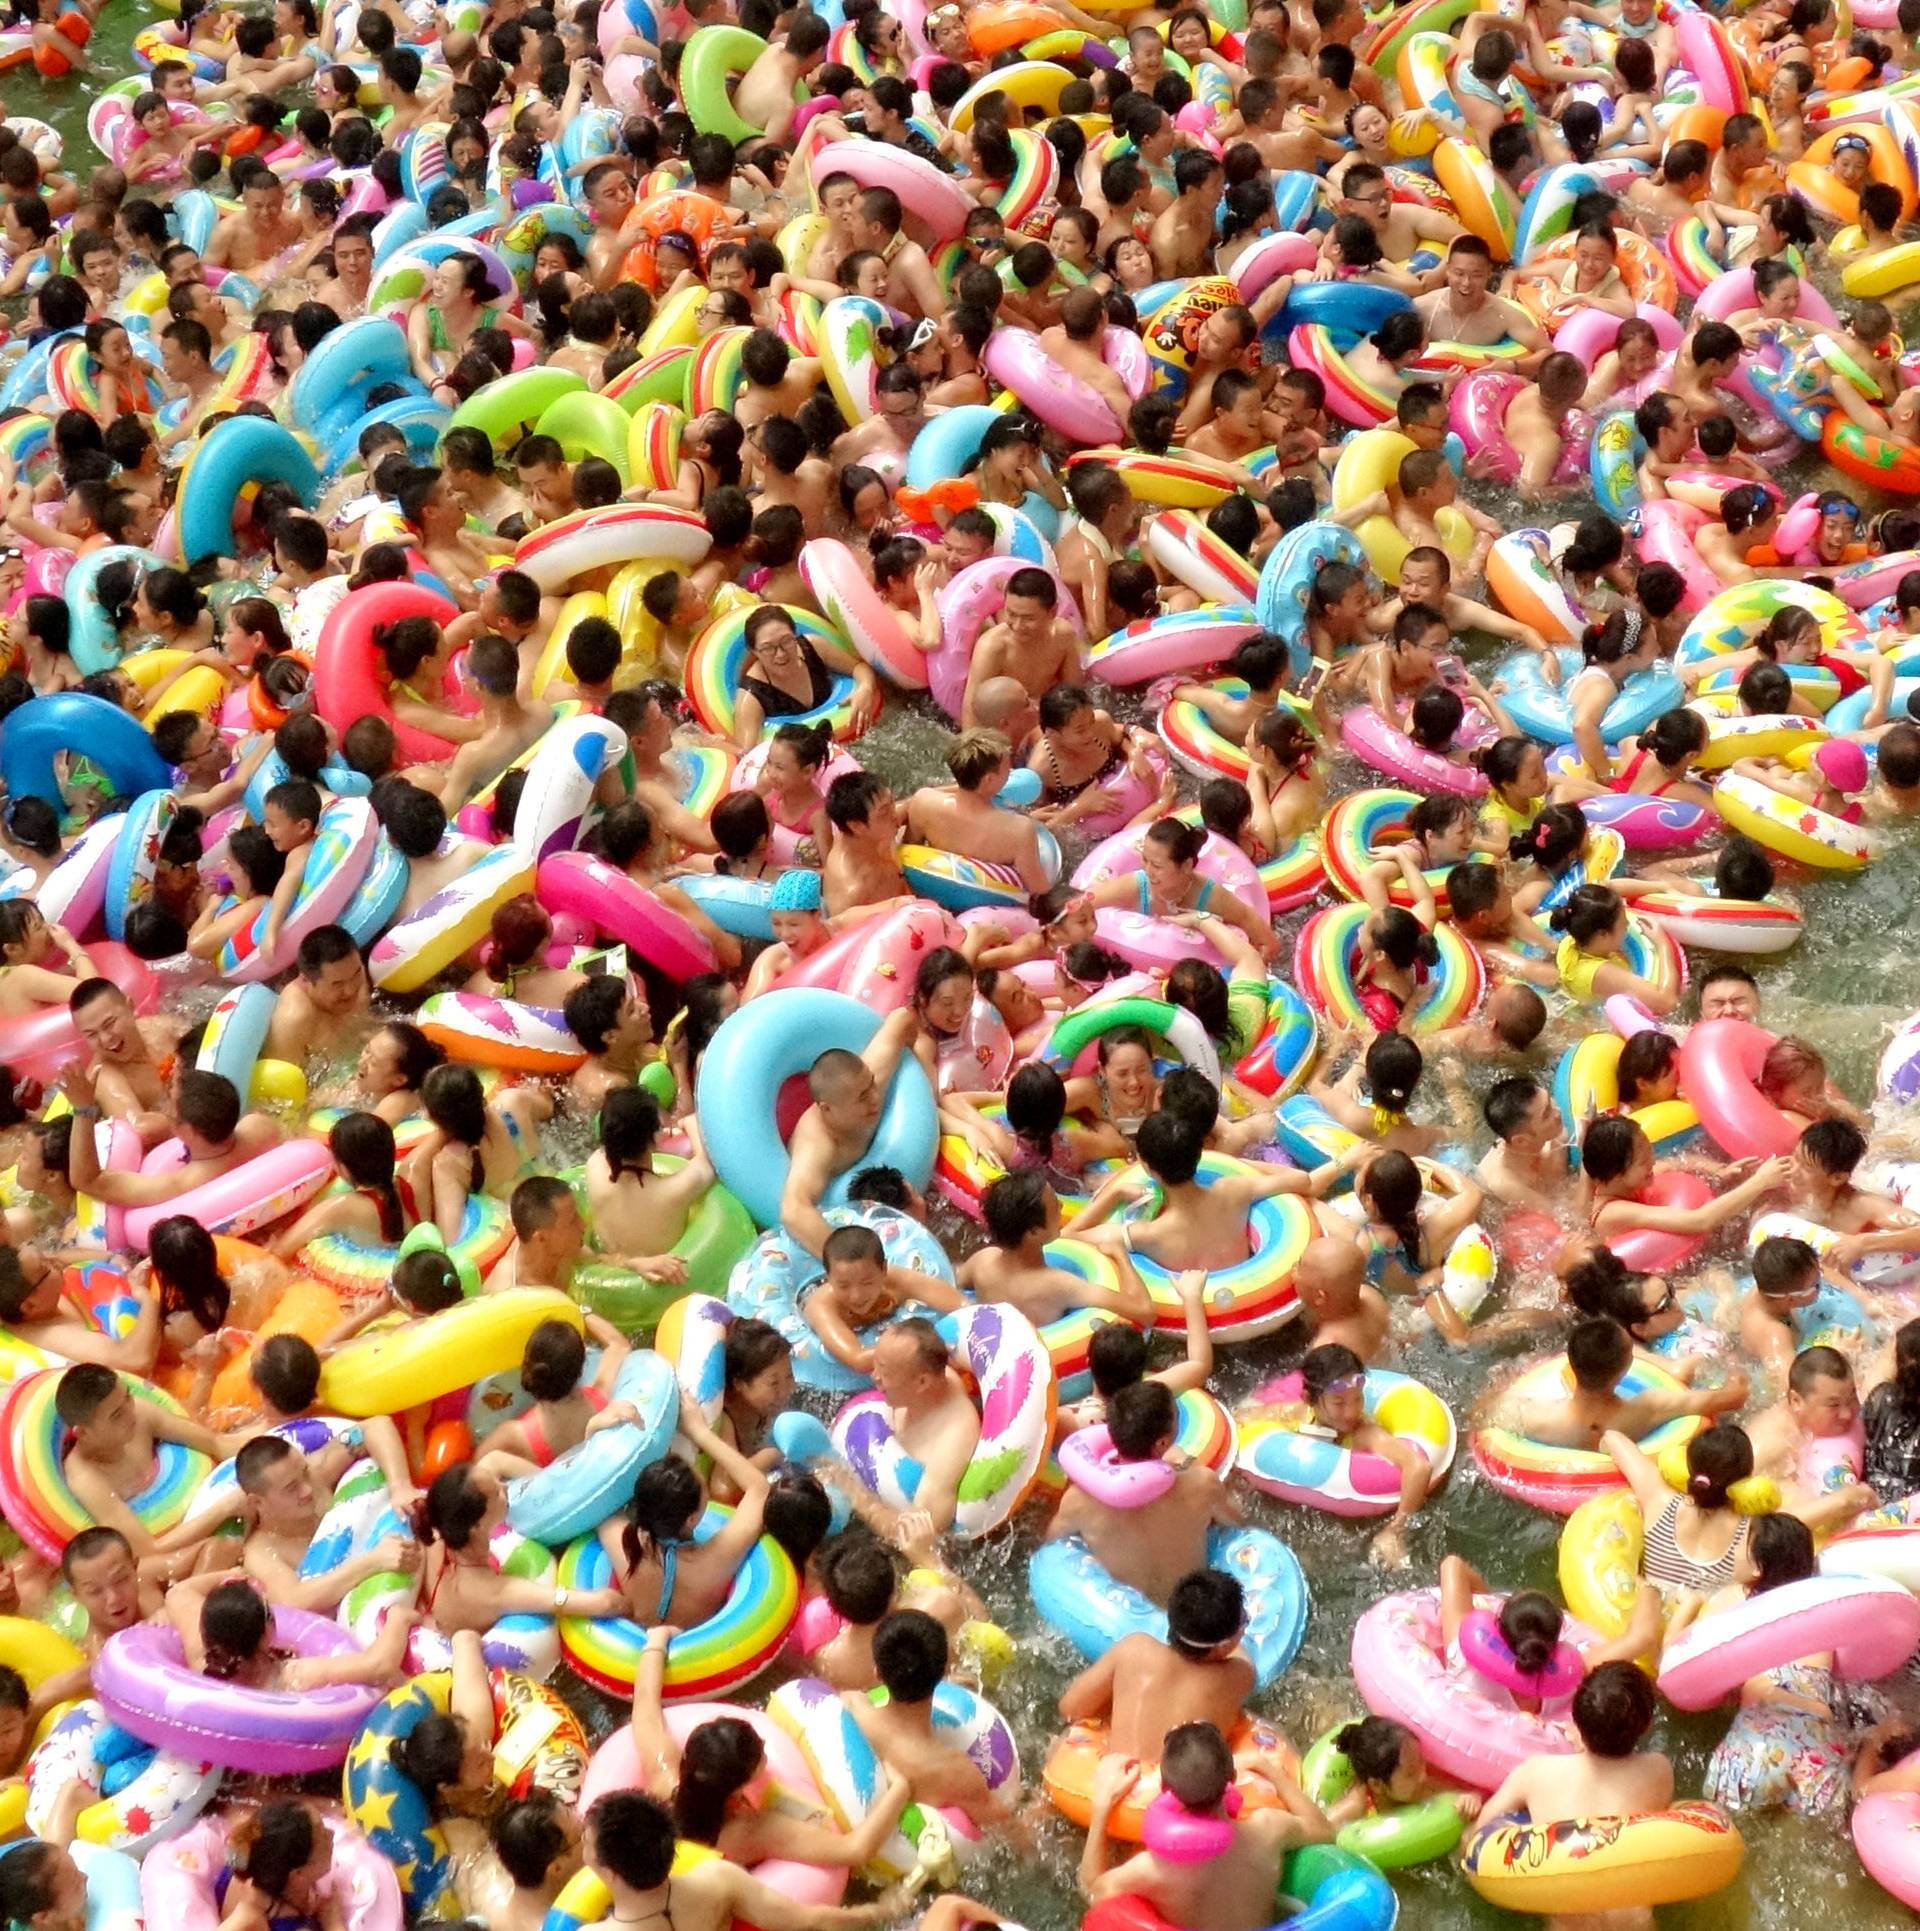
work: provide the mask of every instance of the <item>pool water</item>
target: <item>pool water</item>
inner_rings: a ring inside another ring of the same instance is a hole
[[[1361,1713],[1348,1672],[1348,1637],[1361,1611],[1391,1589],[1427,1583],[1449,1549],[1471,1558],[1499,1588],[1553,1587],[1557,1521],[1505,1500],[1479,1479],[1463,1440],[1453,1475],[1410,1530],[1411,1569],[1386,1574],[1367,1563],[1368,1526],[1295,1510],[1241,1488],[1250,1519],[1284,1535],[1300,1556],[1313,1588],[1313,1611],[1299,1660],[1262,1703],[1302,1747],[1334,1720]],[[1807,917],[1804,941],[1783,959],[1757,963],[1768,1025],[1809,1037],[1856,1099],[1870,1095],[1875,1058],[1890,1028],[1920,1004],[1920,841],[1905,840],[1863,876],[1793,884]],[[1821,1915],[1858,1931],[1911,1923],[1911,1916],[1861,1873],[1846,1836],[1786,1818],[1744,1823],[1750,1855],[1740,1884],[1718,1897],[1662,1913],[1662,1923],[1695,1931],[1787,1931]],[[1046,1742],[1060,1728],[1053,1703],[1079,1664],[1066,1642],[1039,1623],[1026,1605],[1025,1570],[1037,1536],[1031,1525],[988,1546],[962,1549],[958,1561],[1018,1642],[1019,1665],[993,1692],[1018,1729],[1029,1788],[1035,1788]],[[1077,1923],[1079,1834],[1036,1803],[1030,1843],[998,1847],[967,1878],[968,1887],[1037,1931],[1064,1931]],[[51,122],[68,138],[67,168],[81,177],[99,161],[84,131],[85,104],[100,85],[132,70],[131,41],[146,11],[116,4],[102,17],[89,50],[97,75],[46,83],[28,66],[7,76],[7,110]],[[939,778],[947,728],[924,699],[898,704],[860,747],[861,760],[902,790]],[[1498,1360],[1492,1350],[1449,1351],[1410,1321],[1399,1366],[1431,1384],[1462,1421]],[[1407,1927],[1490,1925],[1514,1921],[1478,1902],[1445,1864],[1397,1876]],[[1224,1354],[1215,1386],[1231,1407],[1300,1351],[1299,1338],[1286,1332]],[[1675,1757],[1680,1791],[1693,1792],[1725,1719],[1665,1713],[1655,1739]],[[1590,505],[1584,491],[1542,505],[1480,497],[1512,524],[1574,516]],[[623,1719],[623,1710],[563,1673],[559,1682],[599,1735]],[[1544,1305],[1552,1298],[1545,1281],[1505,1282],[1506,1301]],[[547,1148],[556,1167],[586,1151],[576,1136],[562,1132]],[[979,1239],[971,1224],[948,1215],[941,1223],[957,1252]],[[1808,463],[1790,474],[1805,488],[1836,480]],[[1337,789],[1377,781],[1344,760]],[[1116,694],[1120,714],[1140,717],[1138,693]],[[1462,1068],[1469,1089],[1484,1090],[1490,1071]],[[1280,926],[1289,943],[1306,915],[1298,912]],[[1552,1036],[1556,1047],[1574,1035],[1561,1020]],[[1495,652],[1473,652],[1482,670]]]

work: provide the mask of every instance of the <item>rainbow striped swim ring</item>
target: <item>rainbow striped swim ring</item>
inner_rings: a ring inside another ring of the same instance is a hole
[[[386,1286],[402,1253],[401,1244],[365,1242],[345,1234],[325,1234],[306,1245],[300,1252],[300,1264],[316,1279],[354,1296],[368,1296]],[[483,1277],[505,1252],[513,1237],[506,1204],[493,1196],[470,1194],[463,1210],[461,1226],[456,1238],[445,1249],[458,1267],[464,1261]]]
[[[727,613],[709,623],[692,642],[683,674],[684,688],[698,721],[708,730],[731,738],[735,723],[738,684],[746,655],[744,632],[747,618],[758,603]],[[837,738],[850,735],[853,677],[835,670],[831,697],[825,705],[791,716],[767,721],[766,736],[780,724],[829,722]],[[799,635],[817,648],[824,642],[832,653],[848,649],[845,641],[816,614],[782,605]]]
[[[724,1604],[713,1617],[672,1639],[666,1654],[663,1700],[680,1702],[711,1698],[760,1674],[780,1653],[799,1608],[799,1578],[789,1555],[764,1534],[740,1567]],[[647,1631],[628,1617],[592,1619],[562,1617],[560,1627],[563,1655],[580,1676],[609,1694],[630,1696]],[[609,1587],[613,1580],[611,1560],[595,1534],[588,1534],[570,1545],[561,1557],[558,1581],[569,1590]],[[694,1528],[693,1541],[701,1544],[720,1532],[733,1511],[718,1504],[708,1506]]]
[[[1492,1484],[1511,1497],[1552,1513],[1571,1514],[1581,1502],[1604,1490],[1622,1487],[1622,1478],[1610,1457],[1598,1451],[1545,1445],[1504,1426],[1478,1425],[1471,1431],[1470,1444],[1475,1461]],[[1565,1396],[1571,1385],[1564,1353],[1539,1362],[1508,1385],[1501,1398],[1503,1407],[1533,1397]],[[1656,1460],[1666,1448],[1687,1443],[1705,1424],[1704,1417],[1683,1414],[1661,1424],[1638,1442],[1643,1453]],[[1626,1398],[1655,1389],[1671,1391],[1680,1388],[1678,1377],[1646,1358],[1637,1355],[1617,1391]]]
[[[1305,999],[1290,982],[1276,977],[1269,981],[1267,1031],[1235,1068],[1235,1077],[1263,1094],[1276,1099],[1284,1099],[1299,1090],[1313,1064],[1318,1044],[1316,1017]]]
[[[1343,898],[1362,900],[1361,875],[1389,846],[1406,838],[1409,815],[1422,800],[1419,793],[1397,788],[1377,788],[1360,791],[1339,800],[1329,812],[1322,831],[1324,865],[1328,880]],[[1447,916],[1446,868],[1432,868],[1424,873],[1442,919]],[[1396,877],[1389,885],[1390,902],[1410,909],[1414,899],[1404,880]]]
[[[1317,831],[1302,833],[1256,868],[1267,895],[1269,913],[1276,915],[1290,911],[1310,902],[1319,895],[1328,880]],[[1197,825],[1204,823],[1198,803],[1181,807],[1172,815],[1184,822]]]
[[[961,1211],[977,1219],[982,1213],[981,1200],[987,1188],[1007,1173],[997,1162],[979,1153],[958,1134],[943,1134],[939,1140],[935,1180],[943,1195]],[[1091,1202],[1094,1189],[1123,1164],[1115,1159],[1089,1162],[1083,1170],[1083,1187],[1070,1190],[1054,1187],[1062,1206],[1063,1216],[1068,1223]],[[983,1119],[1004,1128],[1006,1118],[1004,1100],[995,1100],[979,1108]],[[1076,1133],[1076,1123],[1070,1119],[1064,1125],[1070,1144]]]
[[[68,1433],[55,1413],[54,1398],[62,1370],[46,1370],[13,1384],[0,1415],[0,1514],[40,1556],[56,1563],[68,1544],[93,1521],[68,1484],[61,1465]],[[156,1441],[154,1470],[147,1484],[127,1502],[144,1527],[158,1534],[178,1525],[212,1466],[211,1457],[176,1443]],[[186,1412],[173,1397],[135,1376],[120,1376],[133,1396],[178,1417]]]
[[[1206,1320],[1216,1338],[1229,1341],[1254,1338],[1281,1326],[1299,1311],[1292,1275],[1317,1227],[1307,1202],[1295,1195],[1276,1195],[1255,1201],[1248,1217],[1251,1257],[1232,1267],[1210,1270],[1206,1290]],[[1155,1328],[1184,1330],[1185,1314],[1173,1273],[1143,1253],[1134,1254],[1134,1264],[1153,1301]],[[1204,1154],[1195,1177],[1202,1187],[1210,1186],[1230,1173],[1250,1171],[1248,1164],[1220,1154]],[[1131,1221],[1150,1220],[1161,1208],[1161,1191],[1155,1184],[1145,1198],[1123,1209],[1120,1218]]]
[[[1309,920],[1295,945],[1294,978],[1313,1011],[1344,1026],[1366,1029],[1372,1025],[1360,1004],[1352,977],[1363,933],[1372,913],[1364,904],[1349,904],[1323,909]],[[1441,955],[1415,1005],[1414,1033],[1427,1035],[1460,1022],[1476,1007],[1485,989],[1485,969],[1477,951],[1450,925],[1442,923],[1433,930]]]

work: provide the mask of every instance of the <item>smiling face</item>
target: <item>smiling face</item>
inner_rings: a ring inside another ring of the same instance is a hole
[[[301,979],[316,1010],[330,1017],[343,1017],[363,1007],[367,996],[367,980],[362,962],[357,952],[344,959],[327,964],[316,979]]]
[[[107,1635],[132,1626],[141,1615],[139,1580],[135,1561],[124,1544],[115,1542],[92,1556],[71,1563],[71,1585],[76,1599],[87,1614],[93,1631]]]

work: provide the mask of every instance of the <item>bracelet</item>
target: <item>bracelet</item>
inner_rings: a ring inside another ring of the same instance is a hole
[[[563,1585],[555,1588],[554,1601],[554,1615],[564,1614],[570,1598],[570,1590]]]
[[[71,1114],[77,1118],[96,1118],[101,1116],[101,1108],[97,1103],[70,1107]]]

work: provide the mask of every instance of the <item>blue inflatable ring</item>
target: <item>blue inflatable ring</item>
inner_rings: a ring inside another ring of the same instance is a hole
[[[696,1097],[700,1127],[719,1177],[763,1227],[777,1226],[790,1159],[776,1120],[776,1104],[785,1081],[806,1074],[823,1052],[836,1048],[860,1053],[878,1032],[883,1016],[844,994],[815,988],[788,988],[771,992],[739,1008],[717,1030],[702,1060]],[[931,1178],[938,1137],[937,1111],[932,1090],[916,1058],[903,1052],[867,1151],[854,1166],[895,1166],[917,1187]],[[822,1205],[843,1203],[852,1170],[836,1176],[822,1197]]]

